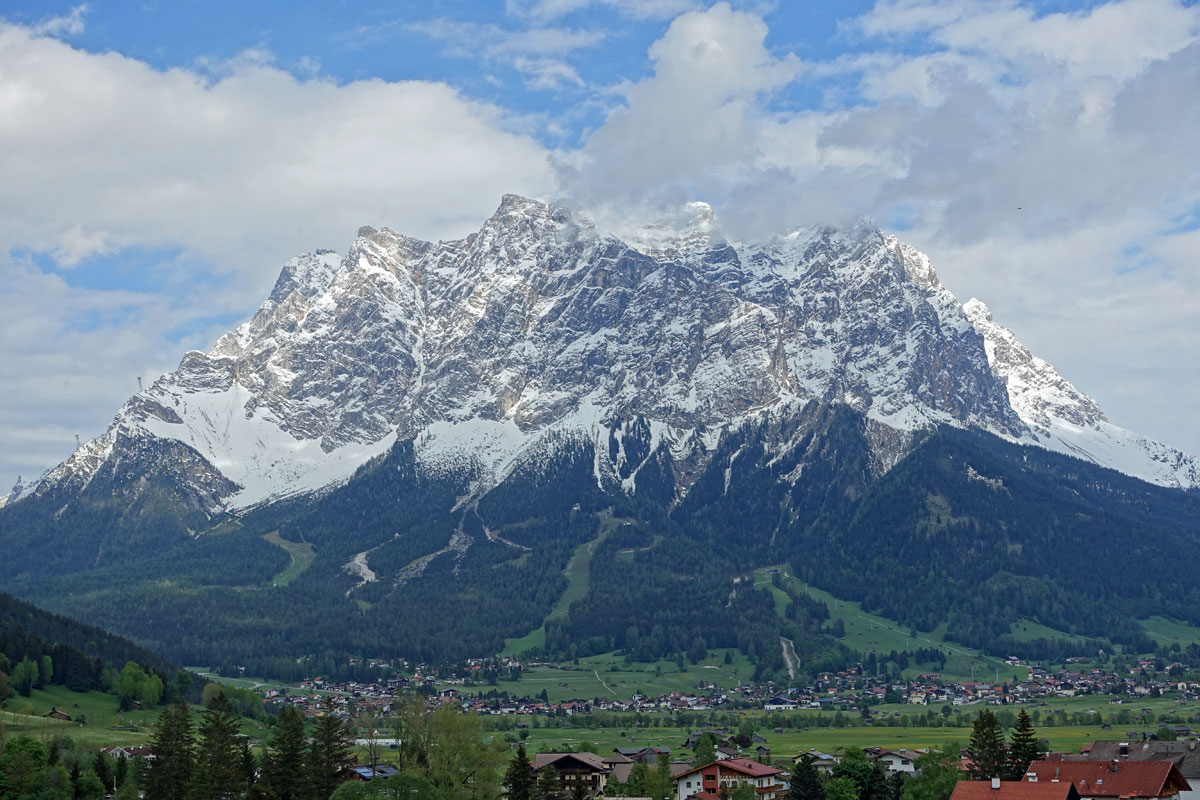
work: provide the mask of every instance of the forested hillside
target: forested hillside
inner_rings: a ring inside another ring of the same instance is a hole
[[[98,622],[185,663],[202,663],[294,678],[329,670],[348,654],[444,661],[495,654],[520,637],[545,658],[566,659],[619,649],[636,660],[683,658],[690,650],[737,647],[757,663],[756,676],[787,680],[780,640],[793,641],[802,673],[832,669],[861,657],[844,646],[823,605],[793,591],[783,606],[748,580],[757,568],[784,563],[803,581],[923,632],[946,622],[948,637],[994,654],[1059,652],[1119,644],[1133,651],[1151,649],[1137,619],[1159,614],[1200,623],[1200,498],[1036,448],[1013,445],[989,434],[945,428],[921,434],[906,457],[888,470],[881,469],[866,420],[845,406],[810,404],[800,416],[746,425],[725,436],[702,464],[653,438],[637,417],[624,426],[622,485],[600,480],[597,457],[611,457],[618,445],[565,434],[487,493],[475,493],[472,472],[424,469],[410,441],[401,441],[331,493],[214,519],[205,533],[94,564],[64,562],[48,575],[19,555],[4,568],[19,592],[58,610]],[[1081,639],[1017,641],[1009,635],[1012,621],[1033,620]],[[275,581],[292,559],[277,543],[300,545],[313,556],[284,581]],[[672,496],[679,475],[690,475],[687,492]],[[1107,601],[1095,602],[1101,584]]]

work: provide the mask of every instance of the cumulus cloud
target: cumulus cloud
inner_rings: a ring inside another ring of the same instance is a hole
[[[762,156],[762,131],[769,123],[762,97],[794,80],[801,70],[800,58],[790,54],[778,59],[764,47],[768,27],[760,17],[733,9],[723,2],[704,12],[690,12],[677,17],[648,51],[655,72],[647,79],[621,88],[623,103],[610,113],[604,124],[589,137],[581,155],[563,163],[563,191],[590,205],[612,205],[642,215],[655,205],[677,204],[699,197],[723,193],[755,169]]]

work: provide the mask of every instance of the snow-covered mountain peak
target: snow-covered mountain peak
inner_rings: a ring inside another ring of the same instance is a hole
[[[973,297],[963,304],[963,310],[972,321],[977,320],[984,322],[993,322],[993,317],[990,308],[982,301],[977,298]]]
[[[892,250],[903,267],[906,277],[914,284],[925,289],[935,290],[941,287],[941,283],[929,257],[911,246],[898,241],[897,236],[887,235],[883,238],[888,248]]]
[[[878,428],[879,464],[895,464],[915,429],[940,424],[982,428],[1009,438],[1064,449],[1074,430],[1093,431],[1107,422],[1095,404],[1032,355],[977,302],[962,307],[941,283],[928,257],[862,220],[845,229],[811,225],[761,243],[728,243],[710,206],[693,202],[669,218],[639,225],[625,238],[601,231],[587,214],[570,206],[508,195],[477,232],[460,240],[428,243],[385,228],[362,227],[343,257],[322,250],[285,263],[270,295],[251,319],[220,339],[208,353],[188,352],[177,369],[126,402],[111,427],[46,476],[41,485],[79,485],[138,442],[170,442],[171,469],[191,463],[204,507],[240,507],[345,480],[355,468],[399,439],[418,439],[419,451],[448,464],[486,452],[497,473],[547,436],[604,437],[635,416],[680,441],[703,441],[710,450],[725,432],[769,415],[782,420],[812,401],[850,405]],[[1179,472],[1157,474],[1134,465],[1130,473],[1179,486],[1200,483]],[[1130,460],[1118,450],[1092,459],[1115,465]],[[1148,448],[1124,442],[1143,457]]]

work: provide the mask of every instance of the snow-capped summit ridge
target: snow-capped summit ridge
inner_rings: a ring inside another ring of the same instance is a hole
[[[768,414],[787,416],[811,401],[848,404],[868,417],[879,465],[896,464],[915,429],[940,424],[982,428],[1009,438],[1063,449],[1070,432],[1045,420],[1104,420],[1099,409],[989,319],[983,304],[960,306],[925,256],[862,219],[847,229],[811,225],[760,243],[728,242],[710,206],[691,203],[673,217],[636,226],[635,235],[617,236],[571,205],[507,195],[477,232],[457,241],[427,242],[384,228],[362,227],[344,255],[320,250],[285,263],[271,293],[251,319],[222,337],[208,353],[189,352],[174,371],[125,403],[110,428],[44,477],[41,486],[80,485],[131,441],[154,440],[181,444],[227,482],[200,475],[228,507],[241,507],[343,481],[362,463],[400,439],[418,439],[423,458],[439,469],[462,461],[454,453],[488,452],[486,474],[496,473],[551,432],[573,430],[601,442],[624,420],[640,418],[701,454],[714,448],[723,432]],[[1195,486],[1197,480],[1165,471],[1150,480]],[[1017,391],[1021,382],[1045,389],[1041,394]],[[1094,458],[1120,461],[1121,448]]]

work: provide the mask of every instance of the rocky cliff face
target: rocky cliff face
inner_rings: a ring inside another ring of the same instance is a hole
[[[728,243],[707,205],[691,204],[683,224],[647,226],[623,238],[606,233],[577,211],[509,195],[479,231],[463,240],[433,243],[363,227],[344,258],[328,251],[302,256],[286,264],[270,296],[250,321],[220,339],[208,353],[189,352],[177,368],[128,401],[107,431],[17,496],[88,483],[97,473],[137,451],[139,467],[189,475],[196,502],[210,511],[242,507],[344,481],[358,466],[399,439],[415,439],[419,457],[430,470],[471,465],[483,491],[551,436],[569,432],[606,442],[638,419],[647,440],[645,458],[660,446],[703,460],[726,431],[766,414],[786,418],[812,400],[847,404],[866,416],[880,472],[901,456],[913,431],[936,424],[982,428],[1007,438],[1071,452],[1167,485],[1198,485],[1195,461],[1109,425],[1095,404],[993,323],[982,304],[958,305],[925,256],[862,221],[847,231],[810,226],[760,244]],[[631,488],[637,478],[618,447],[613,464],[596,464],[596,480],[616,479]],[[170,442],[171,446],[148,450],[145,441]],[[1108,450],[1094,447],[1098,430]]]

